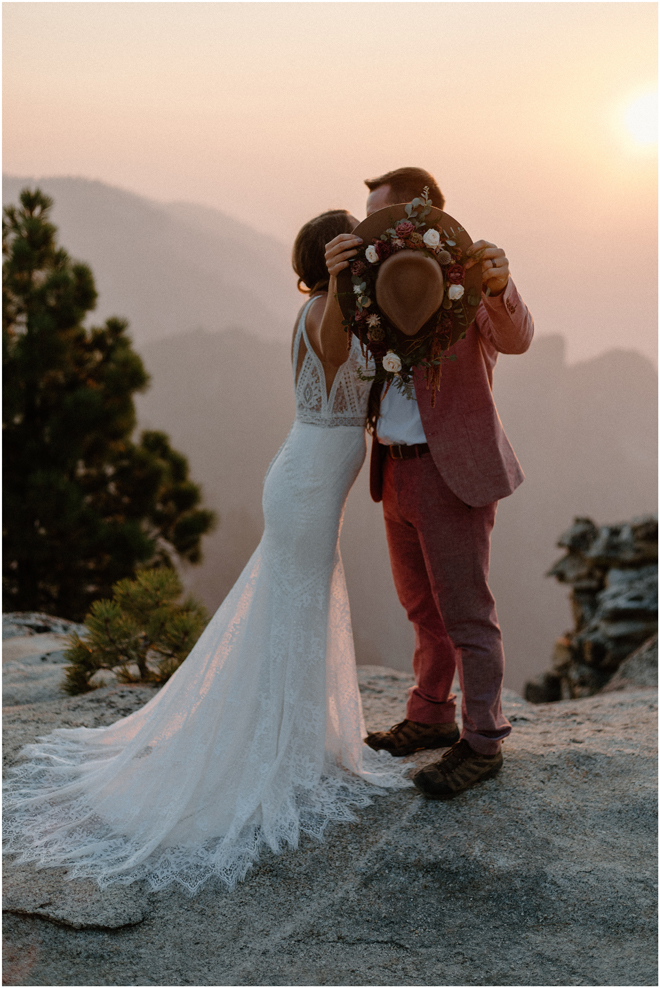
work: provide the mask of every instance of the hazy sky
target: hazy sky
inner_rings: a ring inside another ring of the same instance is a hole
[[[615,346],[633,347],[653,357],[656,343],[656,293],[657,147],[643,102],[636,115],[631,106],[657,92],[656,3],[27,3],[4,3],[4,167],[9,173],[34,176],[71,174],[99,179],[158,199],[195,201],[222,209],[289,243],[304,220],[331,206],[345,206],[361,217],[364,212],[364,178],[404,164],[418,164],[434,172],[447,198],[447,210],[462,221],[474,239],[483,237],[506,247],[515,280],[534,312],[539,333],[563,332],[573,362]]]

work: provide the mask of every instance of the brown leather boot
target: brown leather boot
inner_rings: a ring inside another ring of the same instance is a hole
[[[375,750],[385,750],[394,756],[401,757],[411,754],[416,751],[426,749],[433,749],[449,747],[458,740],[460,733],[455,722],[440,724],[424,724],[405,719],[387,731],[370,733],[364,742]]]
[[[493,756],[484,755],[474,751],[466,740],[462,739],[448,750],[439,761],[430,764],[421,769],[412,776],[413,783],[426,798],[437,800],[448,800],[480,782],[493,777],[500,771],[503,761],[501,750]]]

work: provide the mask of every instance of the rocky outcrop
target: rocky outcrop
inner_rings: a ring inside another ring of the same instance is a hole
[[[655,946],[656,692],[623,689],[585,699],[535,706],[506,690],[503,706],[515,729],[504,747],[504,767],[500,775],[449,803],[427,802],[412,789],[376,798],[355,823],[334,825],[323,844],[304,839],[296,852],[267,856],[233,892],[209,885],[193,900],[176,889],[153,894],[138,884],[101,893],[91,881],[66,882],[61,870],[11,865],[5,871],[4,983],[8,985],[648,985],[657,983]],[[22,745],[57,727],[102,726],[132,712],[154,695],[153,687],[123,686],[4,707],[5,760],[15,761]],[[358,668],[367,727],[377,731],[403,718],[410,675],[374,666]],[[440,751],[410,757],[411,767],[439,758]]]
[[[548,573],[559,581],[570,585],[574,627],[556,641],[551,670],[525,686],[525,698],[532,702],[543,702],[594,695],[605,687],[628,656],[658,632],[658,517],[649,515],[621,524],[597,527],[590,518],[577,518],[556,544],[567,552]],[[634,673],[635,665],[629,668],[629,677]]]
[[[84,626],[68,620],[37,612],[11,612],[2,614],[2,641],[16,637],[27,637],[45,634],[53,634],[66,636],[76,631],[82,634],[86,630]]]
[[[622,663],[603,689],[603,693],[647,687],[657,687],[658,681],[658,635],[656,634],[628,656]]]

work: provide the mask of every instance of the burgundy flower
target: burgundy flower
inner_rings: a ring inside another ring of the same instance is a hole
[[[389,257],[392,252],[392,249],[389,243],[380,240],[375,242],[375,248],[378,255],[379,261],[383,261]]]
[[[366,266],[364,262],[360,260],[355,260],[351,265],[351,271],[353,275],[358,276],[362,275],[366,270]]]
[[[361,322],[365,320],[368,314],[365,309],[358,309],[354,314],[354,322],[357,323]]]
[[[373,355],[376,360],[382,359],[386,355],[388,348],[384,342],[368,340],[367,348]]]
[[[413,223],[408,220],[403,220],[396,224],[395,228],[398,237],[405,240],[407,238],[412,234],[415,228]]]
[[[447,279],[450,284],[463,284],[465,272],[465,270],[463,266],[459,264],[454,264],[447,270],[446,275]]]

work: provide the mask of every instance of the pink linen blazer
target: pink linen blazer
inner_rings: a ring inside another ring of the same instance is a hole
[[[503,429],[492,395],[493,372],[499,353],[523,354],[531,344],[534,329],[532,317],[511,279],[501,296],[482,298],[474,321],[468,329],[465,338],[447,351],[456,355],[456,360],[444,363],[439,391],[436,395],[435,407],[431,407],[431,393],[426,387],[425,372],[419,369],[414,372],[414,385],[423,427],[434,463],[449,488],[465,503],[474,507],[484,506],[509,495],[523,482],[524,474]],[[382,500],[382,473],[384,448],[374,440],[370,466],[370,491],[374,501]]]

